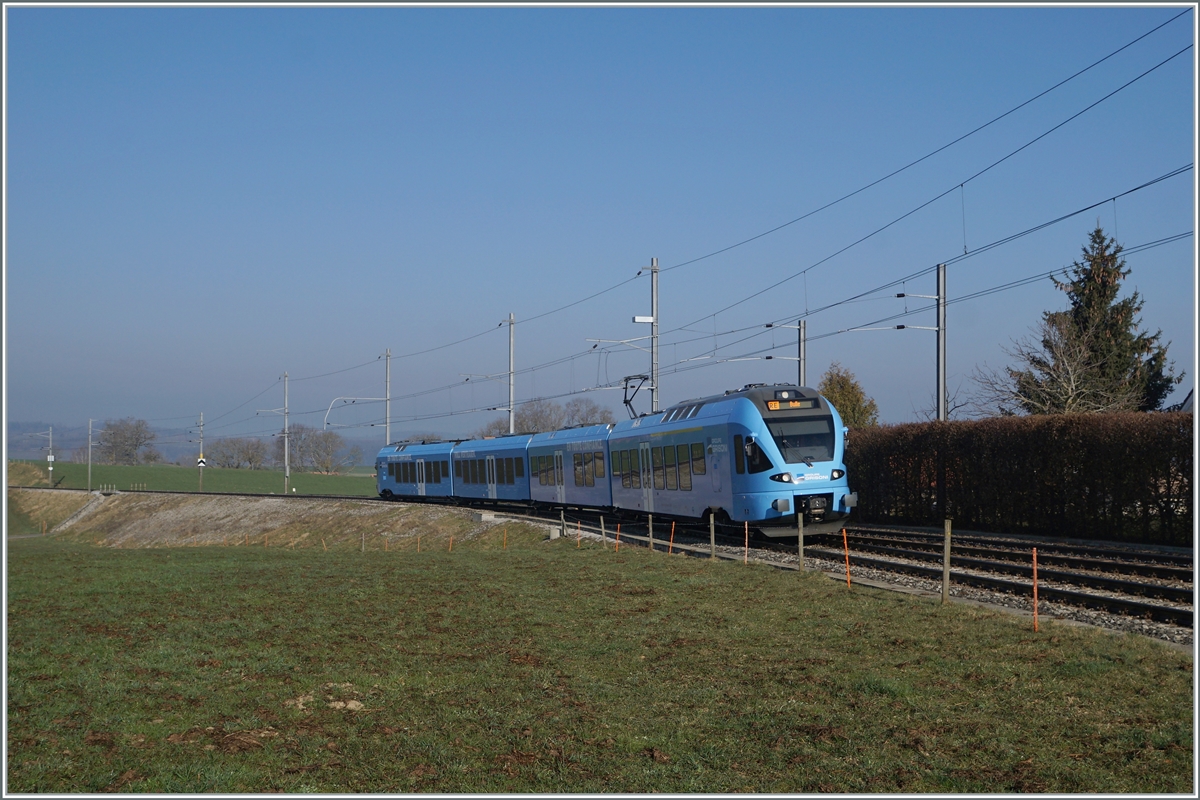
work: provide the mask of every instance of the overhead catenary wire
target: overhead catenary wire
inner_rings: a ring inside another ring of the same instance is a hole
[[[953,192],[961,186],[978,178],[1099,105],[1194,47],[1189,45],[1062,121],[972,175],[865,235],[808,266],[766,287],[710,313],[688,322],[684,327],[695,324],[715,314],[721,314],[783,285],[801,276],[874,237]]]

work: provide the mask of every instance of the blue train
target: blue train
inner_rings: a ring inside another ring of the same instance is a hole
[[[481,440],[391,444],[381,449],[376,460],[377,486],[382,499],[440,498],[447,501],[591,508],[695,521],[713,514],[720,523],[748,523],[768,537],[795,536],[798,513],[810,532],[834,531],[844,524],[858,497],[849,488],[844,461],[845,428],[836,409],[813,389],[794,386],[753,384],[721,395],[682,402],[658,413],[612,424],[584,426],[539,434],[522,434]]]

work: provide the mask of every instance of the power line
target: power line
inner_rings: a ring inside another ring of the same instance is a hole
[[[710,258],[749,243],[801,221],[848,199],[915,166],[992,125],[1092,69],[1172,22],[1192,10],[1188,8],[1100,59],[1065,79],[963,135],[894,171],[856,190],[787,222],[732,245],[727,246],[710,253],[663,269],[664,272],[672,270]]]
[[[1072,121],[1163,66],[1192,48],[1191,44],[1066,119],[964,180],[956,183],[949,188],[862,237],[799,271],[727,306],[686,323],[685,327],[717,314],[723,313],[778,287],[812,270],[886,230],[951,193],[960,187],[981,176],[1038,141]]]

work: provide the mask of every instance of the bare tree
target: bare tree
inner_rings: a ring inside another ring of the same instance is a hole
[[[267,445],[262,439],[254,438],[239,439],[239,449],[240,461],[247,469],[264,469],[267,459]]]
[[[240,459],[233,439],[211,439],[204,455],[210,466],[220,468],[236,468],[240,466]]]
[[[972,376],[977,388],[972,405],[980,414],[997,415],[1071,413],[1100,413],[1137,410],[1142,398],[1140,388],[1131,383],[1116,383],[1103,379],[1107,366],[1099,348],[1094,345],[1094,329],[1079,330],[1071,325],[1064,315],[1046,314],[1032,336],[1015,342],[1012,349],[1005,348],[1005,352],[1020,368],[991,369],[986,366],[977,369]]]
[[[306,447],[306,454],[311,466],[315,471],[325,474],[331,474],[339,467],[343,465],[339,457],[339,453],[344,450],[345,444],[341,435],[331,430],[313,431],[307,436]]]
[[[514,425],[516,433],[533,433],[557,430],[564,427],[568,412],[560,405],[550,400],[534,400],[517,407],[514,416]],[[480,438],[508,435],[507,418],[500,418],[489,423],[476,431],[474,435]]]
[[[291,468],[300,469],[313,466],[310,451],[311,437],[319,431],[300,423],[290,425],[287,435],[288,443],[287,460]],[[275,438],[273,453],[273,459],[276,464],[283,465],[285,457],[284,435],[281,431]]]
[[[970,416],[976,407],[975,398],[964,394],[961,381],[959,385],[948,397],[946,410],[947,420],[956,419],[965,416]],[[928,405],[915,411],[917,418],[926,422],[937,421],[937,404],[936,393],[931,393],[928,397]],[[969,413],[962,413],[965,409]]]
[[[161,455],[150,445],[158,437],[145,420],[130,417],[120,420],[106,420],[104,429],[99,433],[99,456],[97,460],[103,463],[129,465],[134,465],[143,460],[143,450],[149,448],[145,454],[151,459],[148,464],[161,459]]]
[[[565,414],[564,425],[568,427],[581,425],[602,424],[609,424],[615,421],[611,410],[602,407],[586,396],[572,399],[565,404],[564,410]]]

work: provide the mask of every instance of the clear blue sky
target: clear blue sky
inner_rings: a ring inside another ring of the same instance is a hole
[[[281,420],[255,410],[283,407],[283,372],[290,381],[291,420],[319,426],[335,396],[382,397],[385,348],[392,350],[393,439],[413,433],[465,434],[498,414],[438,416],[506,402],[507,385],[463,376],[507,372],[507,315],[516,315],[517,398],[566,397],[649,369],[649,356],[630,347],[591,344],[649,334],[630,317],[650,313],[650,281],[635,274],[656,256],[661,266],[661,405],[758,382],[795,381],[795,362],[729,358],[795,354],[795,331],[754,327],[796,318],[1120,194],[1194,162],[1196,50],[1183,53],[976,178],[981,171],[1195,42],[1194,10],[982,131],[850,199],[742,246],[672,269],[775,228],[865,186],[992,120],[1177,15],[1187,7],[951,8],[8,8],[6,14],[5,370],[8,419],[80,427],[90,418],[142,417],[164,428],[185,427],[203,411],[212,436],[270,432]],[[905,311],[896,291],[935,294],[929,274],[807,317],[810,385],[835,360],[855,373],[887,422],[912,421],[934,402],[935,334],[919,330],[838,332]],[[1097,222],[1129,248],[1193,231],[1196,213],[1194,169],[1027,236],[951,264],[950,300],[1071,264]],[[1066,299],[1047,279],[949,307],[949,387],[967,394],[976,365],[1003,366],[1007,347]],[[1195,238],[1191,236],[1128,256],[1129,282],[1144,297],[1143,328],[1162,331],[1186,394],[1195,379]],[[362,426],[383,419],[381,403],[333,413],[333,423]],[[618,389],[587,395],[624,417]],[[929,311],[886,323],[934,326]],[[854,243],[944,193],[941,198],[858,244]]]

